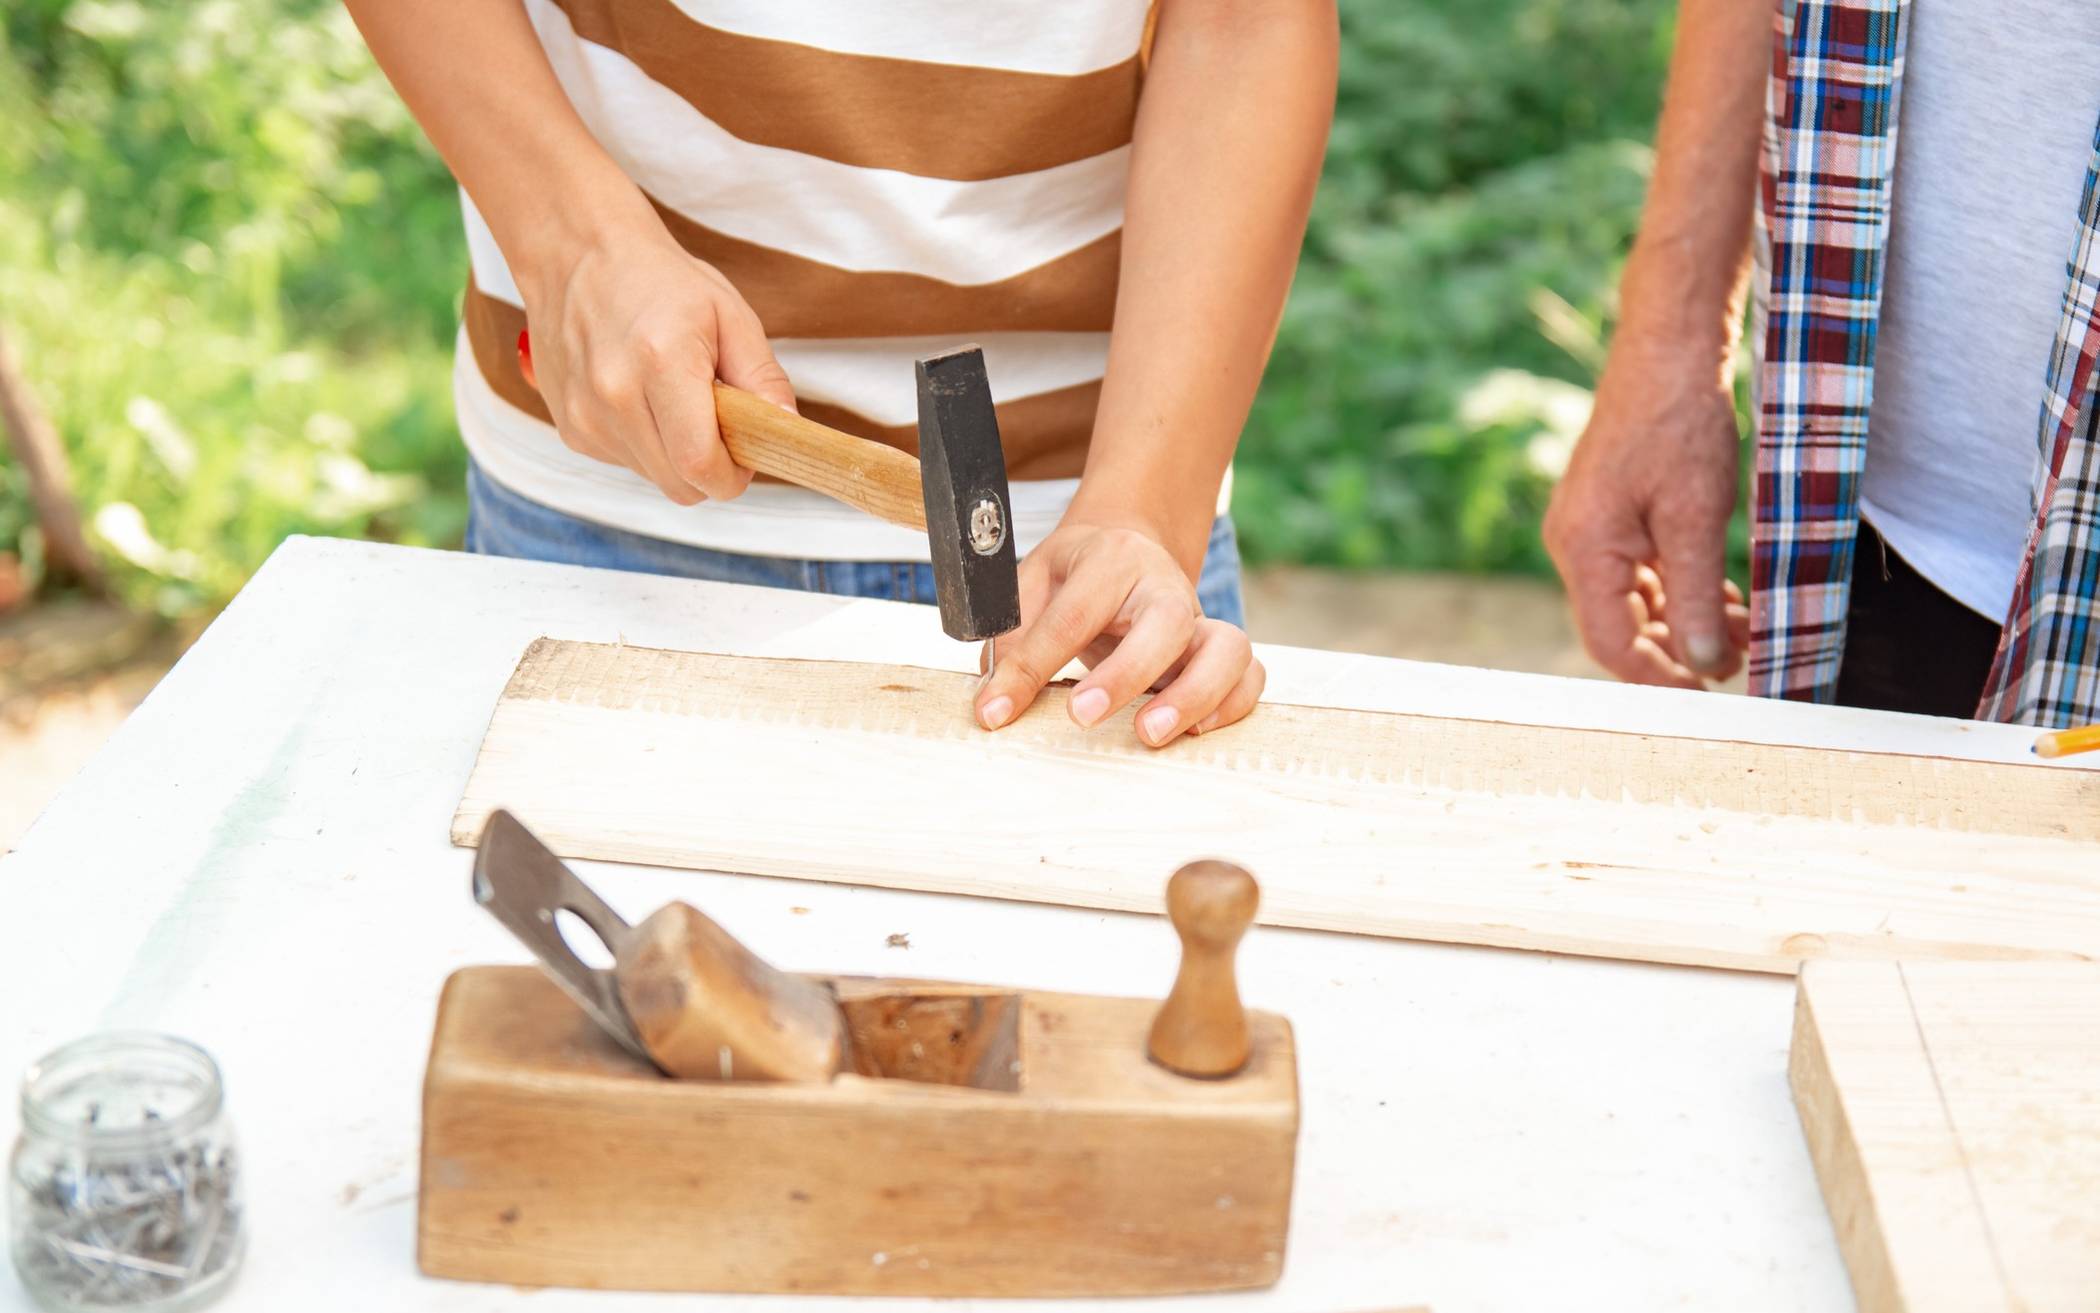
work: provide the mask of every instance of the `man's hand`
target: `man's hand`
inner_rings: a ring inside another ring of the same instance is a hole
[[[1738,437],[1729,381],[1750,267],[1750,235],[1763,107],[1770,73],[1773,6],[1734,0],[1680,0],[1675,48],[1657,138],[1656,162],[1639,232],[1620,285],[1621,315],[1592,417],[1548,510],[1543,539],[1567,587],[1585,646],[1592,657],[1623,680],[1694,688],[1737,671],[1748,643],[1748,615],[1739,592],[1724,580],[1726,533],[1738,488]]]
[[[525,287],[534,376],[564,443],[578,453],[640,473],[680,506],[737,497],[753,475],[733,461],[718,432],[713,391],[716,377],[791,410],[796,407],[792,387],[773,355],[756,313],[718,271],[681,250],[650,214],[638,232],[618,242],[593,242],[558,262]]]
[[[1067,522],[1043,541],[1020,565],[1021,628],[991,644],[991,667],[975,700],[979,722],[993,731],[1013,721],[1070,660],[1078,656],[1090,670],[1068,695],[1067,712],[1082,727],[1092,727],[1151,688],[1159,691],[1135,720],[1138,737],[1151,747],[1162,747],[1183,733],[1203,733],[1240,720],[1257,704],[1266,675],[1242,629],[1203,616],[1188,574],[1159,540],[1139,530]]]
[[[1738,490],[1738,435],[1731,393],[1708,357],[1683,361],[1624,342],[1616,344],[1592,416],[1546,514],[1543,539],[1567,588],[1583,642],[1591,657],[1624,681],[1702,689],[1706,679],[1725,679],[1739,670],[1748,641],[1748,613],[1739,590],[1724,578],[1726,532]]]

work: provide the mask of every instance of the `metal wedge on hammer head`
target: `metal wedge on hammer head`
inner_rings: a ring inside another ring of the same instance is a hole
[[[997,420],[981,349],[967,346],[916,361],[920,469],[933,574],[944,632],[960,641],[980,641],[1016,629],[1020,621],[1016,556],[1010,496]]]

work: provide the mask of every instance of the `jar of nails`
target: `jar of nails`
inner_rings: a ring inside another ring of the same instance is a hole
[[[240,1264],[244,1240],[240,1167],[217,1065],[203,1049],[179,1039],[155,1033],[95,1035],[58,1049],[28,1068],[20,1093],[20,1135],[9,1163],[9,1229],[11,1258],[28,1293],[44,1308],[72,1313],[93,1310],[166,1313],[199,1308],[224,1290]]]

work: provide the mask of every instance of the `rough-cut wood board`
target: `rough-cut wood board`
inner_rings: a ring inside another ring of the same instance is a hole
[[[2100,1306],[2100,966],[2083,963],[1821,962],[1802,972],[1789,1073],[1807,1139],[1863,1313],[2089,1313]]]
[[[970,678],[915,668],[730,657],[540,639],[529,648],[500,701],[453,825],[454,842],[471,845],[492,808],[507,806],[563,855],[1115,908],[1158,910],[1165,877],[1184,860],[1212,854],[1245,864],[1262,880],[1265,923],[1780,972],[1812,957],[2100,957],[2100,773],[1274,705],[1237,726],[1154,753],[1135,744],[1124,715],[1087,733],[1070,724],[1058,689],[998,735],[970,723]]]

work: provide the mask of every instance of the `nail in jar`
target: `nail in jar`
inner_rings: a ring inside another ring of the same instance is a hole
[[[21,1131],[9,1165],[10,1256],[25,1287],[43,1308],[73,1313],[100,1310],[165,1313],[198,1308],[222,1292],[238,1268],[244,1244],[239,1165],[217,1065],[200,1047],[172,1037],[142,1032],[92,1036],[56,1050],[27,1069],[20,1096]]]

